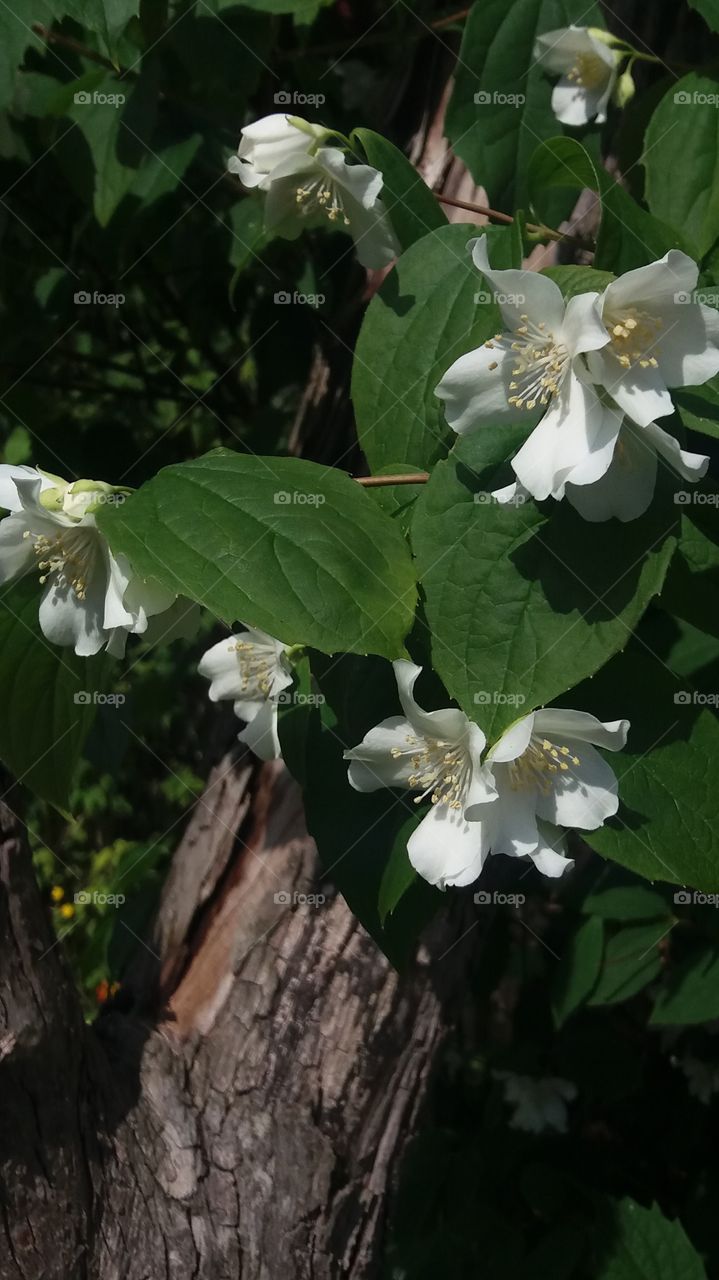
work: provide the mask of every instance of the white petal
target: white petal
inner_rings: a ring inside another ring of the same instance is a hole
[[[554,114],[562,123],[575,127],[583,126],[596,117],[599,123],[603,122],[607,96],[607,91],[605,83],[597,89],[589,90],[564,76],[553,89],[551,103]]]
[[[583,518],[591,522],[599,522],[614,517],[625,523],[639,517],[650,507],[655,488],[657,465],[656,451],[647,435],[649,428],[639,428],[626,419],[607,470],[590,484],[584,475],[580,486],[575,486],[573,471],[565,491],[567,499]]]
[[[236,699],[242,696],[245,689],[238,659],[237,645],[237,637],[233,635],[218,642],[205,652],[198,665],[198,673],[211,681],[208,696],[213,702],[225,699]]]
[[[518,269],[491,269],[488,258],[487,238],[485,234],[468,244],[475,265],[487,279],[498,298],[498,302],[504,326],[514,332],[523,322],[522,318],[525,314],[536,322],[543,321],[548,334],[558,333],[561,329],[565,312],[565,303],[560,289],[550,278],[537,272]]]
[[[359,745],[344,752],[344,759],[351,761],[348,773],[349,782],[354,789],[361,792],[371,792],[383,787],[408,787],[409,779],[416,771],[412,763],[412,756],[406,753],[408,745],[407,738],[414,735],[413,727],[404,717],[396,716],[385,720],[370,730]],[[405,754],[395,757],[391,754],[394,749],[400,750]]]
[[[263,703],[255,716],[242,732],[238,733],[238,740],[242,742],[260,759],[265,761],[281,758],[281,750],[278,732],[278,711],[277,704],[273,699],[268,699]]]
[[[535,712],[535,737],[546,737],[559,744],[573,741],[590,743],[607,750],[619,751],[626,745],[627,735],[630,725],[629,720],[620,720],[612,722],[602,722],[590,713],[568,709],[551,707],[541,709]]]
[[[8,516],[0,522],[0,585],[30,570],[36,562],[32,539],[24,536],[28,527],[25,513],[19,512]]]
[[[566,856],[566,834],[562,831],[548,823],[539,821],[538,825],[539,837],[539,845],[536,851],[530,854],[536,868],[547,877],[554,878],[561,876],[574,866],[574,861]]]
[[[100,651],[108,638],[102,624],[104,605],[104,578],[96,573],[86,587],[86,599],[80,600],[71,588],[58,585],[55,575],[48,581],[40,603],[39,620],[42,632],[49,641],[60,646],[73,646],[76,654],[80,656],[92,656]]]
[[[315,157],[316,166],[325,173],[329,179],[350,194],[351,198],[366,210],[370,210],[378,201],[383,184],[383,177],[381,172],[367,165],[346,163],[344,152],[337,147],[324,147],[319,149]]]
[[[118,627],[132,629],[134,621],[133,615],[125,607],[123,602],[126,589],[130,580],[130,568],[125,558],[115,558],[103,544],[107,576],[107,582],[105,598],[103,624],[106,629],[113,629]]]
[[[669,387],[702,384],[719,372],[719,312],[702,304],[684,302],[676,305],[664,315],[664,331],[660,333],[655,353],[662,376]]]
[[[432,806],[408,840],[407,850],[410,862],[417,872],[430,883],[443,889],[447,886],[472,883],[480,874],[487,849],[483,843],[483,823],[468,822],[460,811],[454,810],[443,804],[437,804]]]
[[[646,307],[650,312],[675,304],[675,293],[691,294],[696,286],[698,275],[698,268],[695,262],[680,250],[672,249],[663,258],[645,266],[624,273],[609,285],[603,294],[603,307],[605,314],[635,306],[642,308]]]
[[[393,661],[393,666],[397,683],[400,702],[405,715],[417,734],[434,738],[439,738],[454,743],[458,743],[466,738],[469,722],[464,713],[457,709],[449,708],[431,712],[424,711],[416,702],[413,695],[413,688],[423,668],[403,659]]]
[[[571,765],[567,772],[554,775],[551,789],[546,793],[540,791],[536,793],[537,812],[539,817],[555,825],[583,830],[592,830],[601,826],[607,818],[615,814],[618,808],[618,786],[615,774],[609,765],[592,746],[585,743],[575,751],[580,760],[579,766]]]
[[[10,511],[16,511],[20,509],[20,501],[15,483],[15,479],[32,479],[41,481],[41,488],[50,487],[50,481],[44,481],[40,474],[35,468],[29,466],[2,464],[0,468],[0,508]]]
[[[489,836],[492,854],[520,857],[528,856],[537,848],[538,842],[536,791],[532,788],[512,788],[509,777],[509,765],[498,764],[494,769],[498,793],[498,799],[487,808],[487,824],[490,828]]]
[[[617,426],[615,413],[601,401],[593,387],[582,382],[570,371],[565,379],[559,395],[555,397],[546,415],[512,461],[513,468],[521,483],[538,500],[544,500],[551,494],[561,496],[564,484],[574,468],[586,460],[596,450],[602,452],[608,435]]]
[[[490,763],[503,763],[513,761],[523,754],[529,744],[534,727],[535,713],[531,713],[516,722],[508,728],[489,752],[487,758]]]
[[[676,438],[666,432],[655,423],[651,423],[644,430],[644,434],[656,450],[660,454],[676,473],[688,481],[697,481],[705,475],[710,461],[709,457],[682,450]]]
[[[610,336],[602,319],[599,303],[599,294],[590,292],[572,297],[567,304],[565,317],[562,328],[562,338],[572,356],[601,348],[609,342]]]
[[[306,154],[313,142],[313,137],[291,124],[285,114],[277,113],[261,119],[245,127],[241,132],[241,139],[237,157],[230,162],[229,168],[238,175],[247,187],[260,186],[266,175],[270,175],[287,159]]]
[[[609,349],[589,353],[586,358],[594,380],[604,386],[626,415],[642,427],[646,426],[657,417],[661,417],[673,413],[674,406],[660,369],[651,367],[641,368],[637,363],[628,369],[624,368]]]
[[[532,420],[524,410],[516,408],[508,403],[509,387],[516,358],[514,353],[497,347],[488,348],[484,345],[456,359],[435,389],[435,395],[444,401],[444,413],[449,426],[460,435],[482,426],[499,422],[508,424],[526,420],[529,424]]]

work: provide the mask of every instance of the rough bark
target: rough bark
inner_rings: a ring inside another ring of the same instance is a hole
[[[451,951],[440,967],[441,989],[427,951],[411,972],[400,978],[329,886],[317,887],[315,849],[304,828],[299,792],[281,765],[256,766],[228,757],[215,769],[175,857],[154,930],[118,1000],[90,1027],[85,1027],[33,882],[19,821],[2,808],[0,969],[2,989],[2,1219],[0,1277],[56,1280],[186,1280],[364,1277],[374,1275],[389,1186],[420,1106],[433,1056],[446,1027],[448,998],[460,982],[465,953],[443,923],[430,944],[436,955]]]

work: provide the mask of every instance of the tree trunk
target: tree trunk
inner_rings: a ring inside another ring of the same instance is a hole
[[[305,831],[298,789],[280,764],[257,766],[228,756],[213,772],[174,860],[154,930],[118,999],[89,1027],[85,1025],[39,899],[19,821],[4,804],[0,812],[0,976],[1,994],[0,1063],[3,1130],[0,1276],[36,1280],[188,1280],[276,1280],[375,1275],[389,1185],[420,1106],[433,1056],[444,1032],[446,999],[460,983],[465,952],[441,924],[430,943],[436,955],[449,950],[438,989],[427,956],[400,978],[338,897],[316,884],[316,851]]]

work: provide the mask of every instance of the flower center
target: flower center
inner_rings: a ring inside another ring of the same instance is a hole
[[[520,317],[522,324],[511,334],[499,334],[483,345],[490,350],[497,348],[513,352],[516,360],[509,388],[514,394],[508,396],[508,403],[520,409],[525,408],[531,411],[539,404],[545,406],[560,389],[569,361],[568,351],[562,343],[557,343],[552,335],[545,332],[545,322],[534,323],[525,313]],[[490,371],[498,367],[496,362],[489,365]]]
[[[420,738],[407,734],[407,747],[391,747],[391,756],[396,759],[410,755],[413,772],[408,779],[410,789],[420,789],[421,793],[413,799],[417,805],[430,794],[432,804],[443,804],[454,810],[461,810],[463,806],[462,797],[465,790],[469,764],[466,751],[461,747],[446,741]]]
[[[509,765],[510,784],[513,790],[536,788],[546,795],[551,791],[555,774],[570,772],[570,764],[576,766],[580,765],[580,758],[573,754],[568,745],[557,745],[545,738],[541,740],[532,739],[524,753]]]
[[[602,59],[593,53],[583,53],[578,55],[574,65],[567,74],[567,79],[574,83],[579,87],[591,90],[600,87],[607,78],[609,69]]]
[[[38,561],[38,567],[41,571],[40,581],[43,585],[51,574],[56,574],[58,585],[70,587],[79,599],[85,601],[88,583],[91,578],[97,554],[97,537],[86,529],[70,529],[60,531],[52,538],[26,530],[22,536],[33,539],[33,549]]]
[[[310,213],[319,213],[325,215],[331,223],[341,219],[346,227],[350,227],[350,220],[346,212],[341,195],[337,187],[322,174],[307,186],[297,186],[295,195],[296,203],[301,214],[306,216]]]
[[[240,655],[239,662],[242,688],[245,693],[251,686],[253,693],[266,697],[271,695],[274,671],[274,664],[268,655],[252,643],[237,640],[234,646],[235,651]]]
[[[657,342],[663,325],[662,319],[636,308],[632,307],[604,318],[610,334],[610,347],[623,368],[628,369],[638,363],[641,368],[658,368],[658,361],[651,353]]]

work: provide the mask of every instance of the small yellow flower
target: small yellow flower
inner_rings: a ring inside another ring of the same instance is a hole
[[[51,890],[51,897],[53,902],[60,903],[64,897],[64,889],[58,885],[54,885]]]
[[[69,903],[65,903],[60,908],[60,914],[62,918],[68,920],[73,918],[75,914],[75,909],[73,905]]]

